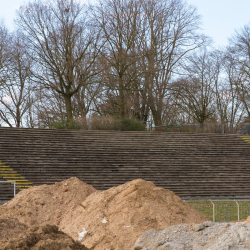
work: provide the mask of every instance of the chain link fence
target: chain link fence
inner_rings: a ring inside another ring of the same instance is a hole
[[[214,222],[227,222],[236,221],[240,220],[245,219],[250,215],[250,200],[240,200],[236,199],[234,200],[185,200],[188,204],[192,206],[196,209],[202,213],[210,220]]]
[[[222,124],[218,123],[200,124],[174,124],[158,126],[154,126],[151,121],[147,122],[146,123],[146,130],[151,131],[172,132],[176,132],[207,133],[230,134],[232,134],[250,135],[250,124],[245,123],[235,124],[226,124],[228,123]]]

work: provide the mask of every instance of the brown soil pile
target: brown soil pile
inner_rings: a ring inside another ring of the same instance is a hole
[[[28,226],[22,223],[20,223],[17,219],[11,218],[7,218],[9,219],[0,219],[0,240],[9,240],[10,238],[21,237],[28,227]],[[1,247],[1,243],[0,245]]]
[[[175,225],[181,223],[201,223],[207,220],[204,216],[177,196],[171,191],[157,187],[151,182],[139,179],[105,191],[99,191],[91,194],[86,200],[82,202],[82,206],[78,206],[75,210],[65,216],[60,226],[64,227],[64,231],[75,239],[79,237],[77,232],[82,232],[85,227],[87,231],[87,235],[83,238],[82,243],[89,248],[95,246],[94,250],[126,250],[131,249],[142,233],[152,228],[157,230],[161,230],[168,226]]]
[[[52,185],[45,185],[37,186],[24,190],[19,193],[10,201],[1,206],[0,207],[0,214],[2,219],[8,217],[13,218],[17,218],[20,222],[25,224],[29,226],[35,225],[48,224],[54,224],[59,225],[65,216],[77,207],[79,203],[86,199],[87,196],[96,191],[95,188],[81,181],[77,178],[74,177]]]
[[[177,196],[171,191],[157,187],[151,182],[138,179],[110,189],[105,191],[98,191],[91,186],[84,183],[75,177],[53,185],[45,185],[33,187],[23,191],[18,194],[10,201],[0,207],[0,219],[15,218],[29,226],[39,226],[49,224],[53,225],[55,224],[64,232],[70,236],[76,241],[79,237],[78,233],[81,233],[85,227],[88,233],[83,237],[81,243],[89,249],[102,250],[127,250],[132,248],[138,238],[146,231],[152,228],[157,230],[161,230],[168,226],[175,225],[181,223],[201,223],[207,220],[204,216]],[[28,232],[27,242],[22,238],[17,241],[9,242],[5,242],[5,245],[9,247],[13,243],[16,247],[31,241],[33,245],[31,249],[64,249],[64,245],[59,244],[63,240],[60,233],[55,232],[55,227],[52,227],[54,236],[51,238],[43,238],[43,226]],[[71,243],[70,247],[75,245],[74,241],[65,239]],[[33,242],[34,237],[38,237],[39,241]],[[51,245],[42,245],[47,242],[51,242]],[[45,243],[42,243],[43,239],[47,239]],[[56,248],[57,243],[61,247]]]
[[[241,222],[245,222],[250,223],[250,216],[248,216],[247,219],[243,219],[238,221],[231,221],[234,223]]]
[[[24,232],[22,237],[16,238],[9,240],[0,240],[0,249],[3,250],[71,250],[69,249],[76,250],[87,250],[87,248],[82,245],[78,242],[74,241],[71,237],[64,233],[58,230],[58,227],[54,225],[45,225],[38,227],[32,227],[25,232]]]

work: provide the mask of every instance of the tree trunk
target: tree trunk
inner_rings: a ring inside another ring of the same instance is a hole
[[[16,114],[16,127],[20,127],[21,122],[21,118],[19,104],[16,108],[17,113]]]
[[[120,108],[119,106],[120,110],[120,115],[122,118],[125,117],[125,101],[124,92],[124,88],[122,80],[122,78],[119,78],[119,92],[120,106],[119,104]]]
[[[71,95],[67,94],[64,94],[65,103],[66,107],[67,115],[67,128],[72,129],[74,128],[74,123],[72,110],[71,99]]]
[[[166,124],[162,124],[161,115],[161,111],[154,111],[153,113],[152,111],[153,117],[153,118],[155,126],[159,126],[164,125]]]
[[[140,98],[139,91],[136,85],[136,89],[134,95],[134,110],[133,115],[136,119],[141,120],[143,120],[143,113],[141,113],[140,106]]]

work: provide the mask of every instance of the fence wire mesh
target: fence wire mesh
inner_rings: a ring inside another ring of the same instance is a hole
[[[149,131],[153,131],[170,132],[179,132],[200,133],[208,133],[229,134],[233,134],[250,135],[250,124],[243,123],[239,124],[222,124],[218,123],[198,124],[171,124],[159,126],[155,126],[151,123],[147,123],[146,129]]]
[[[240,220],[245,219],[250,215],[250,200],[186,200],[187,203],[192,206],[197,210],[204,214],[208,219],[214,222],[227,222],[236,221]]]

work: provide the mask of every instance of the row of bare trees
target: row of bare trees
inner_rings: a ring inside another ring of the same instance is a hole
[[[210,47],[212,41],[200,32],[200,18],[195,8],[180,0],[101,0],[93,5],[84,5],[78,0],[53,0],[47,1],[36,0],[21,7],[17,12],[15,22],[15,31],[10,33],[1,22],[0,27],[0,121],[2,125],[47,128],[52,128],[56,122],[68,128],[73,128],[77,125],[86,128],[86,118],[92,115],[114,116],[135,118],[144,121],[152,119],[155,125],[178,123],[200,123],[215,122],[233,124],[250,121],[250,26],[246,26],[232,37],[227,48],[217,50]]]

